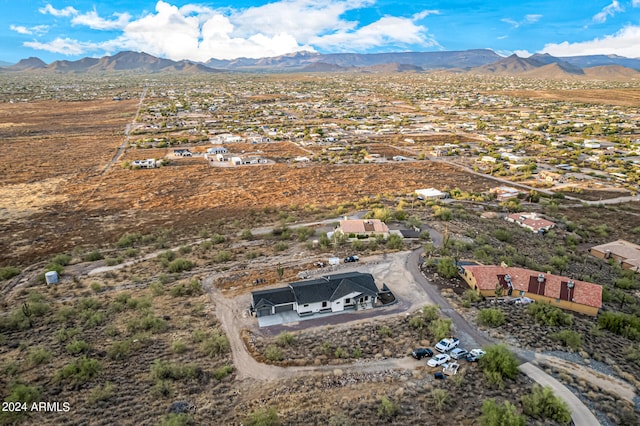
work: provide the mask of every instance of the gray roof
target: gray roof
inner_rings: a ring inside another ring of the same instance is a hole
[[[257,309],[264,306],[273,306],[296,302],[295,301],[294,295],[289,287],[284,287],[280,288],[277,288],[252,292],[252,298],[253,306]]]
[[[265,306],[273,306],[296,302],[300,304],[315,303],[325,301],[334,301],[352,293],[357,293],[374,297],[379,291],[371,274],[353,272],[326,276],[317,279],[297,282],[292,283],[286,287],[277,288],[252,292],[252,304],[255,309]]]
[[[325,301],[334,301],[354,292],[365,295],[376,296],[379,291],[371,274],[365,274],[356,272],[348,273],[325,276],[319,279],[291,283],[290,286],[298,304],[304,304]]]

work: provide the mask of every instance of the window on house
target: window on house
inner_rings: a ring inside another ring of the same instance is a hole
[[[369,296],[365,296],[365,301],[368,301],[369,300]]]
[[[302,306],[307,307],[309,306],[309,304],[305,304]]]
[[[345,304],[349,304],[351,301],[351,299],[350,298],[346,298],[345,300]]]
[[[327,301],[323,301],[322,303],[322,307],[324,308],[327,307],[328,303]]]

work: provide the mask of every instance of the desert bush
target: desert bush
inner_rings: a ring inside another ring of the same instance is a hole
[[[389,421],[399,413],[400,409],[400,405],[396,402],[392,400],[385,396],[383,396],[380,401],[380,404],[378,408],[378,415],[381,419]]]
[[[253,240],[254,237],[250,229],[244,229],[241,234],[241,238],[245,240]]]
[[[95,250],[86,254],[83,258],[84,262],[89,262],[96,261],[104,259],[104,257],[100,251]]]
[[[158,333],[164,331],[168,328],[167,322],[163,319],[155,316],[150,312],[142,317],[135,319],[130,320],[127,324],[127,326],[130,332],[134,333],[142,331],[149,331],[154,333]]]
[[[551,420],[559,424],[565,425],[571,423],[571,412],[565,402],[561,399],[555,396],[551,387],[543,387],[534,383],[531,394],[522,396],[521,400],[523,407],[523,411],[526,415],[543,420]]]
[[[87,402],[92,405],[98,402],[103,401],[107,401],[112,398],[115,394],[115,386],[111,382],[107,382],[103,385],[99,385],[95,387],[90,390],[87,396]]]
[[[52,357],[51,351],[40,346],[30,349],[27,358],[30,364],[34,366],[49,363]]]
[[[483,309],[478,313],[478,322],[482,325],[493,327],[498,327],[504,324],[506,320],[504,314],[500,309],[494,308],[489,308]]]
[[[231,366],[227,364],[214,370],[213,375],[214,379],[221,380],[230,374],[234,370]]]
[[[494,237],[498,240],[502,242],[510,242],[512,239],[512,232],[506,229],[502,228],[497,228],[492,233]]]
[[[90,346],[86,341],[82,340],[74,340],[66,345],[66,350],[71,354],[78,354],[84,352],[88,352],[90,348]]]
[[[180,254],[184,255],[192,252],[192,247],[190,246],[181,246],[178,250]]]
[[[157,256],[157,257],[163,265],[167,266],[171,261],[175,260],[176,256],[175,252],[171,250],[167,250]]]
[[[277,426],[282,425],[276,410],[272,407],[268,408],[264,407],[266,408],[261,408],[250,413],[243,424],[250,426]]]
[[[85,327],[92,328],[102,324],[106,319],[106,317],[104,313],[100,311],[84,311],[82,315],[84,322]]]
[[[502,404],[498,404],[494,399],[488,399],[483,402],[481,410],[482,414],[480,418],[480,424],[483,426],[494,426],[498,425],[503,426],[525,426],[526,422],[526,417],[517,413],[515,406],[508,401],[506,401]]]
[[[391,337],[392,333],[393,334],[391,329],[387,326],[382,326],[379,330],[379,334],[383,337]]]
[[[433,401],[435,407],[437,411],[441,411],[445,407],[446,403],[449,398],[449,394],[446,390],[437,388],[430,391],[430,396]]]
[[[75,360],[58,371],[55,376],[55,380],[58,382],[64,381],[68,381],[76,385],[88,382],[98,375],[103,368],[98,360],[84,356],[83,357]]]
[[[230,348],[230,344],[228,339],[225,335],[216,332],[214,335],[208,338],[202,342],[201,346],[201,350],[207,355],[213,357],[218,356],[224,354],[228,352]]]
[[[430,323],[428,327],[429,330],[434,337],[435,340],[440,340],[450,335],[451,331],[452,322],[450,318],[438,318]]]
[[[599,327],[633,340],[640,340],[640,318],[634,315],[617,312],[603,312],[598,319],[598,323]]]
[[[123,258],[122,257],[119,257],[115,258],[108,258],[105,260],[105,264],[108,266],[112,266],[120,264],[123,262]]]
[[[287,243],[283,241],[278,241],[280,242],[276,243],[274,247],[275,251],[279,252],[284,251],[288,248],[288,244]]]
[[[34,386],[23,384],[15,381],[8,389],[9,392],[3,401],[8,402],[18,402],[26,404],[29,407],[40,400],[41,394],[40,389]],[[27,412],[25,411],[11,411],[3,409],[0,413],[0,424],[18,424]]]
[[[57,264],[63,266],[68,266],[72,259],[72,256],[68,254],[58,254],[51,259],[51,263]]]
[[[116,246],[120,248],[131,247],[133,247],[141,238],[141,234],[137,233],[124,233],[119,239],[116,243]]]
[[[160,426],[192,426],[196,424],[196,423],[190,415],[186,413],[170,413],[161,418]]]
[[[222,250],[217,253],[216,254],[214,258],[215,262],[220,263],[232,260],[233,259],[233,255],[230,251],[226,250]]]
[[[136,257],[139,253],[140,252],[138,249],[131,247],[129,248],[127,248],[124,253],[124,256],[130,258]]]
[[[528,306],[527,310],[530,315],[533,316],[536,321],[541,324],[551,326],[570,326],[572,323],[573,316],[565,312],[559,308],[545,303],[533,303]]]
[[[581,334],[572,330],[563,330],[551,334],[549,338],[562,342],[566,346],[574,350],[577,350],[581,348],[583,343]]]
[[[334,353],[334,357],[338,359],[345,358],[349,357],[348,356],[348,353],[341,347],[337,347]]]
[[[157,398],[170,398],[173,394],[173,390],[169,381],[165,380],[157,380],[151,389],[151,395]]]
[[[362,357],[362,350],[360,347],[356,347],[353,351],[352,357],[357,359]]]
[[[443,257],[438,260],[437,267],[437,271],[439,275],[447,279],[450,279],[458,276],[458,271],[454,259],[447,257]]]
[[[174,273],[178,273],[192,269],[194,266],[193,262],[182,258],[178,258],[170,262],[167,266],[168,271]]]
[[[155,360],[151,368],[151,376],[155,381],[168,380],[178,380],[193,379],[197,377],[198,373],[198,368],[193,364],[187,364],[183,365],[176,363],[159,360]]]
[[[20,274],[21,270],[18,268],[11,266],[8,266],[0,268],[0,281],[2,281],[7,280],[16,276]]]
[[[399,250],[403,248],[403,239],[401,236],[393,234],[394,235],[390,235],[386,242],[386,247],[392,250]]]
[[[292,333],[288,332],[281,332],[277,337],[277,341],[278,345],[283,346],[288,346],[292,345],[295,340],[295,336]]]
[[[65,342],[79,334],[80,334],[80,330],[76,328],[65,328],[58,330],[56,333],[56,340],[61,343]]]
[[[283,353],[281,349],[275,345],[271,345],[267,346],[265,350],[265,358],[270,361],[274,362],[277,361],[281,361],[283,358]]]
[[[450,208],[443,207],[436,205],[435,204],[432,208],[433,213],[434,217],[440,220],[447,221],[449,221],[453,219],[453,212]]]
[[[216,233],[211,237],[211,241],[215,244],[219,244],[224,242],[226,241],[226,237],[223,235]]]
[[[423,319],[428,323],[429,323],[439,318],[439,313],[440,307],[437,305],[425,305],[422,309],[421,314]]]
[[[503,386],[503,379],[507,378],[511,379],[515,377],[518,371],[518,362],[514,354],[504,345],[492,345],[484,349],[486,353],[480,360],[480,365],[490,382],[501,387]]]
[[[175,297],[192,296],[196,296],[202,294],[202,287],[199,281],[194,279],[187,284],[182,283],[177,285],[170,288],[170,292],[171,296]]]
[[[172,342],[171,347],[172,351],[179,354],[184,352],[188,349],[185,343],[179,340],[176,340]]]
[[[165,289],[163,284],[159,282],[155,282],[149,285],[149,287],[153,296],[160,296],[164,294],[165,293]]]
[[[475,303],[476,303],[482,300],[482,297],[475,290],[471,289],[467,289],[463,294],[462,299],[463,299],[462,303],[464,307],[469,307]]]
[[[131,340],[127,339],[127,340],[118,341],[114,341],[111,345],[107,350],[107,357],[113,360],[118,360],[127,358],[138,346],[137,342],[135,343]]]

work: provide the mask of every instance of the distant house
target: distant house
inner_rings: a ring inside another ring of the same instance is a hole
[[[419,189],[415,191],[419,199],[441,199],[446,197],[447,195],[446,193],[438,190],[434,188],[430,188],[426,189]]]
[[[517,198],[520,193],[520,191],[512,187],[504,186],[499,187],[491,188],[490,192],[496,195],[496,200],[501,201],[508,200],[513,198]]]
[[[289,311],[295,311],[301,316],[325,312],[338,312],[346,310],[357,310],[373,308],[377,301],[379,291],[371,274],[352,272],[327,276],[316,279],[291,283],[286,287],[258,291],[252,292],[252,311],[256,313],[256,317],[261,317]]]
[[[640,273],[640,246],[625,240],[619,240],[592,247],[588,250],[590,254],[601,259],[613,259],[619,263],[623,269],[630,269]]]
[[[135,160],[131,162],[131,166],[135,168],[154,168],[157,166],[157,162],[153,159],[147,159],[145,160]]]
[[[536,213],[515,213],[508,215],[505,219],[510,222],[516,223],[522,227],[530,230],[535,233],[542,233],[550,230],[555,227],[555,223],[551,221],[544,219],[540,218]]]
[[[544,170],[538,174],[540,180],[551,183],[558,182],[562,183],[563,181],[564,183],[564,178],[562,175]]]
[[[367,236],[368,237],[380,235],[384,237],[385,239],[389,237],[389,229],[386,224],[378,219],[354,219],[350,220],[344,220],[340,221],[340,225],[336,228],[335,233],[340,233],[348,236],[351,234]]]
[[[514,267],[474,265],[465,265],[460,267],[460,274],[470,287],[485,297],[496,297],[496,289],[501,287],[503,295],[508,295],[511,289],[511,296],[518,297],[527,297],[541,302],[545,302],[560,308],[582,313],[589,315],[596,316],[602,305],[602,286],[592,283],[557,275],[541,273],[537,271]]]
[[[220,146],[214,146],[214,147],[207,149],[207,153],[210,154],[225,154],[228,152],[227,148]]]

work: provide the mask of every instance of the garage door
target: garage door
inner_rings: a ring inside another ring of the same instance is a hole
[[[275,312],[277,313],[282,312],[291,311],[294,309],[294,305],[292,304],[287,304],[283,305],[277,306],[275,308]]]
[[[266,308],[261,308],[257,310],[257,316],[260,317],[271,315],[271,307],[264,307]]]

